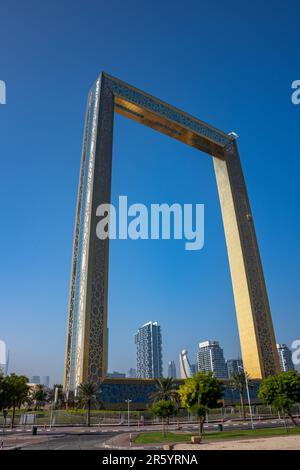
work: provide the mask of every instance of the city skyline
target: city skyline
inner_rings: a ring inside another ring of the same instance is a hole
[[[136,366],[135,359],[136,349],[130,333],[129,336],[133,346],[133,354],[134,358],[133,362],[126,363],[123,367],[118,367],[118,363],[116,363],[116,367],[108,368],[108,377],[115,378],[120,374],[120,377],[136,378]],[[8,373],[21,373],[28,376],[30,383],[42,383],[46,381],[44,385],[49,386],[46,384],[62,383],[62,377],[58,374],[56,375],[56,379],[52,380],[52,377],[43,375],[32,375],[32,369],[29,367],[26,372],[23,368],[11,370],[8,370]],[[283,343],[277,343],[277,347],[282,371],[294,369],[300,371],[299,365],[290,364],[292,352],[290,347]],[[210,342],[217,342],[219,345],[223,343],[217,339],[209,340],[204,336],[200,339],[196,334],[194,343],[190,342],[191,346],[191,354],[189,348],[188,357],[191,368],[197,367],[197,357],[199,350],[199,343]],[[170,362],[174,363],[177,377],[180,378],[180,359],[178,359],[178,350],[180,350],[180,343],[177,348],[177,353],[172,360],[167,354],[163,354],[163,369],[165,372],[162,376],[167,377],[168,375],[165,371],[168,371]],[[238,370],[236,364],[227,364],[232,362],[242,365],[242,361],[240,357],[240,352],[237,353],[233,359],[233,354],[228,354],[225,348],[222,347],[225,361],[228,371],[228,377],[230,378],[229,366],[235,373]],[[287,368],[283,367],[283,363],[284,359],[288,364]],[[146,325],[152,322],[145,322]]]
[[[129,333],[129,337],[132,343],[133,354],[134,358],[133,362],[126,363],[123,367],[118,367],[118,362],[114,368],[108,367],[108,377],[118,377],[114,374],[121,374],[122,377],[135,378],[132,374],[136,373],[136,369],[135,356],[136,352],[134,342],[131,335]],[[32,375],[32,369],[29,367],[26,372],[23,368],[11,370],[8,370],[8,373],[16,372],[17,373],[21,373],[28,376],[30,382],[37,383],[43,383],[47,378],[51,384],[56,383],[62,383],[62,376],[56,375],[56,379],[52,380],[52,377],[43,375]],[[199,349],[199,343],[208,342],[216,342],[222,345],[222,342],[217,339],[209,340],[204,336],[200,339],[196,334],[194,343],[190,342],[191,346],[188,353],[191,369],[195,366],[197,367],[197,357]],[[280,360],[281,367],[282,371],[291,369],[290,363],[292,353],[290,347],[283,343],[277,343],[277,348]],[[177,353],[172,360],[167,354],[163,354],[163,370],[168,372],[170,360],[175,364],[176,373],[178,378],[180,378],[180,359],[178,359],[178,350],[180,350],[180,343],[177,347]],[[233,359],[233,354],[228,354],[225,348],[221,347],[224,351],[224,357],[227,367],[229,362],[235,362],[241,365],[242,363],[239,351]],[[283,356],[288,363],[288,367],[286,369],[282,366]],[[294,369],[300,371],[299,365],[293,365]],[[235,373],[237,371],[235,364],[228,367],[233,367]],[[166,372],[163,376],[167,376]],[[147,324],[152,322],[146,322]]]
[[[7,104],[1,107],[1,154],[7,156],[3,162],[3,191],[12,197],[2,199],[2,214],[10,229],[1,233],[3,269],[1,279],[4,294],[0,306],[3,319],[1,337],[10,347],[10,371],[21,372],[29,376],[46,369],[55,382],[62,382],[67,301],[76,192],[86,92],[100,70],[108,70],[191,112],[224,129],[237,131],[262,255],[276,334],[276,340],[289,346],[299,335],[297,328],[299,305],[298,279],[299,251],[297,246],[299,224],[295,217],[297,210],[298,137],[299,107],[291,105],[290,87],[298,72],[294,59],[297,55],[297,14],[287,14],[276,1],[271,20],[259,21],[261,5],[254,1],[242,21],[239,14],[247,12],[237,3],[230,9],[220,6],[219,13],[199,31],[198,22],[187,11],[178,13],[168,25],[156,26],[156,40],[146,46],[136,66],[137,45],[136,34],[153,33],[154,12],[142,10],[141,15],[146,24],[134,34],[127,29],[125,21],[117,25],[115,43],[102,49],[109,32],[106,12],[97,7],[88,30],[75,19],[73,25],[63,25],[53,11],[35,10],[36,20],[21,6],[24,21],[18,23],[18,32],[12,40],[9,53],[4,49],[2,73],[7,86]],[[205,159],[197,160],[193,151],[133,123],[129,124],[117,117],[114,153],[119,156],[114,167],[113,197],[129,191],[132,199],[200,202],[204,202],[207,209],[205,249],[194,257],[180,253],[176,244],[115,242],[111,249],[110,346],[112,353],[118,345],[122,351],[122,358],[110,353],[109,370],[126,370],[134,361],[134,347],[129,333],[155,314],[164,330],[170,332],[169,338],[165,338],[165,360],[176,358],[181,347],[186,347],[193,357],[200,331],[205,331],[204,338],[218,338],[230,358],[240,356],[226,252],[213,176]],[[208,42],[201,61],[194,61],[196,49],[215,26],[220,27],[225,22],[231,26],[221,43]],[[176,18],[189,16],[189,29],[182,32],[181,46],[186,52],[183,67],[178,65],[178,49],[172,42],[177,33]],[[46,18],[57,27],[54,43],[46,44],[36,25],[43,25]],[[70,58],[70,44],[57,48],[66,36],[72,38],[75,31],[79,34],[76,62]],[[228,65],[227,54],[231,49],[240,58],[239,70]],[[279,25],[285,24],[290,24],[285,33],[286,43],[279,42],[276,35]],[[94,42],[88,40],[90,29],[98,28],[97,15],[101,17],[100,34]],[[20,77],[16,57],[23,57],[27,66]],[[195,10],[210,19],[211,7],[206,5],[203,11]],[[179,329],[182,339],[181,344],[172,340]],[[248,36],[254,26],[257,33],[248,44]],[[125,6],[119,5],[123,17],[129,18]],[[217,79],[219,67],[223,70],[222,83]],[[170,311],[176,320],[175,325],[169,324]],[[19,193],[12,191],[11,174]],[[51,135],[49,147],[44,145],[50,129]],[[9,21],[0,34],[8,34]],[[253,67],[254,61],[259,71],[259,81]],[[14,17],[13,5],[5,7]],[[192,99],[190,89],[198,91]],[[274,135],[288,137],[275,140]],[[183,77],[190,86],[182,85]],[[130,156],[132,168],[126,164]],[[153,189],[154,176],[157,187]]]

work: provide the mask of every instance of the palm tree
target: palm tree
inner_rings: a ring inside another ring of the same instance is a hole
[[[245,420],[245,409],[244,405],[243,394],[246,388],[246,379],[247,377],[249,387],[251,386],[250,382],[250,378],[247,372],[242,371],[240,372],[236,372],[232,374],[231,379],[231,388],[234,390],[238,391],[240,399],[241,408],[242,414],[242,416]]]
[[[155,402],[163,400],[176,402],[177,403],[179,402],[178,387],[173,378],[167,377],[168,378],[163,378],[155,379],[156,391],[152,393],[150,397],[152,402]]]
[[[14,428],[15,412],[16,406],[21,407],[21,405],[27,401],[29,393],[28,378],[24,376],[18,376],[12,373],[4,378],[3,383],[4,392],[6,396],[6,401],[7,401],[6,405],[8,408],[12,408],[12,412],[11,427]]]
[[[93,382],[84,382],[79,385],[78,391],[79,393],[79,397],[83,403],[87,406],[87,426],[90,426],[90,417],[91,405],[92,401],[96,398],[97,388]]]
[[[4,376],[1,369],[0,370],[0,409],[1,411],[7,408],[9,400],[8,399],[6,387],[5,377]]]

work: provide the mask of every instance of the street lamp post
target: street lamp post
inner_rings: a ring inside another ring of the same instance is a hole
[[[68,410],[69,394],[69,389],[66,389],[65,396],[65,402],[66,410]]]
[[[129,399],[125,400],[126,404],[127,402],[128,408],[128,427],[130,427],[130,403],[133,401]]]
[[[52,426],[53,416],[53,399],[51,402],[50,417],[49,428],[51,431]]]
[[[6,421],[8,412],[5,408],[3,411],[3,438],[5,435],[5,431]],[[1,448],[2,446],[3,448],[4,443],[2,438]]]
[[[253,419],[251,403],[249,389],[249,387],[247,373],[242,366],[238,365],[238,368],[242,369],[244,373],[245,377],[246,388],[248,401],[250,413],[251,425],[253,431],[254,428]]]
[[[54,392],[54,398],[51,403],[50,421],[50,431],[52,427],[53,415],[53,408],[56,404],[58,399],[58,387],[55,387]]]

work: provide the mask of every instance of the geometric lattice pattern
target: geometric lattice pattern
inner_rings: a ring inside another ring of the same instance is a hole
[[[101,73],[89,93],[84,134],[76,214],[70,287],[64,383],[65,389],[76,389],[81,382],[88,380],[100,385],[106,377],[107,357],[107,308],[109,240],[98,240],[96,233],[96,210],[99,204],[110,202],[112,161],[113,121],[116,112],[209,154],[213,159],[220,200],[236,308],[244,367],[251,376],[258,379],[279,371],[279,364],[272,321],[251,211],[236,142],[231,136],[109,75]]]

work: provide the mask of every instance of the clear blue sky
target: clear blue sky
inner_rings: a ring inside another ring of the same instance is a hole
[[[0,267],[0,338],[6,341],[11,352],[11,371],[50,375],[54,381],[61,381],[64,357],[68,294],[75,208],[86,98],[89,88],[99,73],[104,70],[226,131],[235,130],[239,135],[239,146],[259,241],[276,333],[278,341],[289,343],[300,336],[299,319],[300,292],[299,283],[299,183],[300,159],[299,140],[300,107],[291,104],[291,82],[300,78],[299,53],[299,1],[292,1],[159,1],[75,1],[1,0],[0,5],[1,78],[7,84],[7,104],[0,107],[1,196]],[[226,358],[239,355],[239,345],[226,248],[211,158],[140,125],[117,115],[114,135],[113,200],[120,194],[128,194],[130,202],[196,202],[205,204],[205,248],[198,252],[185,252],[181,241],[116,241],[111,244],[109,305],[110,349],[110,369],[126,371],[135,365],[134,334],[139,326],[149,320],[157,321],[162,325],[164,362],[176,358],[183,347],[189,350],[193,362],[199,340],[218,339],[224,348]]]

